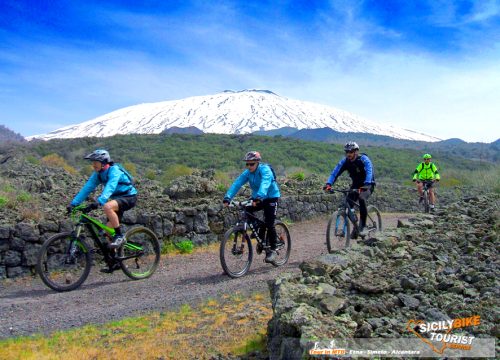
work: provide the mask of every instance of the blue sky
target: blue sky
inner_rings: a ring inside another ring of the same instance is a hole
[[[268,89],[282,96],[334,106],[374,121],[415,130],[444,139],[458,137],[468,141],[490,142],[500,138],[500,0],[460,1],[437,0],[333,1],[188,1],[117,1],[2,0],[0,4],[0,123],[25,136],[49,132],[63,126],[88,120],[125,106],[215,93],[225,90]]]

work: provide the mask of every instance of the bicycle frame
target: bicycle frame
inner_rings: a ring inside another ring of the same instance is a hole
[[[253,203],[250,201],[245,201],[241,202],[232,202],[240,207],[240,215],[236,225],[237,226],[241,227],[246,236],[248,236],[247,232],[249,228],[253,235],[263,250],[270,247],[268,243],[267,238],[264,232],[264,240],[260,237],[258,229],[264,227],[267,233],[267,227],[264,221],[260,220],[257,216],[247,210],[247,206],[251,205]],[[253,225],[255,224],[259,225],[256,227]]]
[[[431,190],[433,186],[434,182],[433,180],[426,180],[422,181],[422,195],[424,199],[424,210],[427,214],[430,210],[429,206],[430,202]]]
[[[116,261],[121,261],[136,257],[137,255],[125,257],[117,257],[108,247],[107,241],[102,241],[99,230],[102,230],[105,236],[113,237],[115,234],[115,230],[103,224],[98,220],[87,215],[82,211],[87,207],[80,205],[75,207],[70,217],[77,222],[73,231],[74,239],[79,240],[81,235],[82,228],[85,227],[89,232],[95,244],[101,251],[106,263],[110,264]],[[126,243],[124,246],[134,250],[144,250],[140,247],[131,243]],[[86,251],[79,241],[78,245],[84,252]],[[76,220],[76,212],[80,211],[79,217]]]
[[[344,194],[344,198],[342,203],[340,207],[338,208],[338,212],[343,213],[346,218],[353,224],[355,231],[359,231],[358,221],[353,221],[350,216],[351,209],[355,213],[359,213],[359,207],[361,206],[358,204],[360,203],[348,198],[349,193],[355,193],[358,191],[351,189],[347,190],[343,190],[331,189],[330,191],[331,193],[335,192],[339,192]]]

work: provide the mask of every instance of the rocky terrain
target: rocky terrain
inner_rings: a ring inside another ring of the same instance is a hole
[[[463,199],[440,210],[434,215],[421,215],[399,222],[397,229],[359,243],[350,249],[337,251],[300,264],[301,274],[282,275],[270,284],[274,315],[268,329],[270,359],[294,359],[306,356],[314,341],[337,338],[388,338],[415,337],[406,327],[410,319],[433,321],[453,319],[480,315],[480,325],[463,329],[466,334],[476,337],[499,337],[500,271],[498,253],[500,226],[500,196],[476,196]]]

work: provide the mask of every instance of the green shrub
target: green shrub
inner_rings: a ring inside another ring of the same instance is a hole
[[[292,174],[291,173],[289,177],[294,180],[299,181],[303,181],[305,178],[305,173],[303,172],[296,172]]]
[[[6,197],[2,196],[0,196],[0,208],[2,208],[8,203],[8,199]]]
[[[147,169],[145,173],[145,177],[150,180],[155,180],[156,178],[156,171],[152,169]]]
[[[194,246],[191,240],[182,240],[182,241],[175,243],[174,244],[181,254],[188,254],[192,252],[194,247]]]
[[[171,242],[163,242],[162,246],[161,247],[161,251],[160,251],[162,255],[164,255],[172,253],[176,251],[176,249],[175,245]]]
[[[31,196],[28,192],[24,191],[22,191],[17,195],[16,199],[17,201],[25,203],[31,200]]]
[[[137,168],[135,164],[130,162],[125,162],[121,165],[133,176],[136,177],[137,175]]]
[[[194,246],[191,240],[187,239],[179,238],[172,238],[169,240],[164,242],[161,248],[161,254],[169,254],[177,252],[183,254],[188,254],[193,252]]]
[[[181,176],[191,175],[193,173],[193,169],[185,165],[179,164],[175,164],[168,167],[164,170],[162,175],[160,179],[161,183],[165,185],[169,185],[171,181]]]
[[[216,188],[220,191],[225,191],[229,188],[232,183],[232,179],[231,178],[227,172],[220,171],[216,170],[215,173],[214,177],[218,184]]]
[[[27,155],[26,157],[26,161],[29,163],[36,165],[40,164],[40,160],[36,157],[32,155]]]
[[[226,193],[229,187],[224,184],[219,183],[219,184],[216,185],[216,187],[217,191]]]

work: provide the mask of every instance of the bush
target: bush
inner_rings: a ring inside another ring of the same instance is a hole
[[[67,163],[65,159],[58,155],[54,153],[42,157],[41,162],[47,166],[52,167],[62,168],[63,169],[69,173],[74,175],[77,174],[77,170],[73,167],[68,164]]]
[[[8,199],[6,197],[2,196],[0,196],[0,208],[2,208],[8,203]]]
[[[305,179],[305,175],[304,172],[296,172],[292,174],[291,173],[289,177],[294,180],[299,181],[303,181]]]
[[[164,242],[161,248],[161,254],[166,254],[173,253],[177,252],[183,254],[188,254],[192,252],[194,248],[194,246],[191,240],[187,239],[177,238],[178,239],[174,238],[169,241]]]
[[[156,171],[152,169],[147,169],[145,173],[145,177],[150,180],[155,180],[156,178]]]
[[[16,199],[17,201],[25,203],[31,200],[31,196],[28,192],[24,191],[22,191],[17,195]]]
[[[162,175],[160,179],[161,183],[165,185],[169,185],[171,181],[181,176],[191,175],[193,173],[193,169],[185,165],[179,164],[175,164],[168,167],[164,170]]]
[[[40,160],[36,157],[32,155],[27,155],[26,157],[26,161],[31,164],[36,165],[40,164]]]
[[[135,164],[130,162],[125,162],[121,165],[133,176],[136,177],[137,175],[137,168]]]
[[[175,243],[176,248],[178,249],[181,254],[188,254],[192,252],[194,247],[193,242],[192,244],[191,240],[182,240],[182,241]]]
[[[215,173],[214,177],[217,182],[217,190],[224,192],[229,188],[232,182],[232,181],[228,173],[226,172],[216,170]]]

